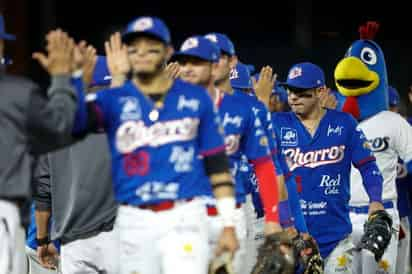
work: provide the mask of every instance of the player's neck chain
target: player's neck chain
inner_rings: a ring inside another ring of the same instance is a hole
[[[164,101],[166,94],[167,96],[167,91],[166,93],[162,93],[150,94],[148,95],[150,99],[154,101],[154,106],[153,110],[149,113],[149,118],[152,122],[156,122],[158,120],[159,116],[159,109],[162,109],[164,106]]]

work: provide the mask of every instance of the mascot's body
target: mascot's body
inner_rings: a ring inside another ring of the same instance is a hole
[[[344,58],[340,61],[335,69],[335,83],[339,92],[338,97],[338,108],[353,115],[359,122],[359,127],[364,133],[368,141],[367,145],[374,151],[378,166],[384,178],[383,189],[383,203],[387,212],[391,214],[393,221],[393,225],[396,231],[399,227],[399,217],[396,207],[396,201],[397,197],[395,181],[396,177],[396,168],[398,157],[402,158],[407,165],[410,172],[412,168],[412,129],[403,117],[395,113],[388,111],[388,85],[386,67],[383,53],[379,46],[372,40],[379,26],[374,22],[370,22],[360,28],[361,39],[354,42],[348,50]],[[353,226],[353,238],[355,246],[363,234],[363,225],[367,219],[369,199],[362,183],[362,177],[356,168],[352,168],[351,175],[351,219]],[[368,254],[364,251],[358,256],[354,256],[354,273],[396,273],[396,264],[398,236],[395,231],[391,241],[380,263],[376,263],[372,255]]]

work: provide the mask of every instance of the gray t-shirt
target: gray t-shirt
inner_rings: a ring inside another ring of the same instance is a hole
[[[70,147],[47,155],[41,158],[36,169],[34,180],[38,190],[35,196],[36,209],[51,209],[52,217],[51,240],[60,239],[63,244],[79,239],[89,238],[103,231],[111,231],[117,211],[117,205],[114,199],[111,170],[111,161],[107,139],[104,134],[93,134]]]

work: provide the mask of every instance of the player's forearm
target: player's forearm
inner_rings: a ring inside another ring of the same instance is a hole
[[[257,177],[257,181],[258,183],[260,196],[263,204],[265,215],[265,220],[268,222],[274,222],[279,223],[279,214],[278,210],[279,198],[279,189],[274,166],[272,161],[269,157],[269,159],[261,162],[253,162],[254,171]]]
[[[214,197],[217,199],[219,199],[227,197],[234,197],[234,185],[232,177],[230,173],[226,172],[221,172],[223,173],[213,174],[209,176],[212,186]]]
[[[35,212],[35,216],[37,232],[37,238],[40,239],[48,237],[49,233],[48,229],[48,225],[51,213],[51,211],[49,210],[36,210]]]
[[[232,180],[232,176],[227,172],[223,172],[221,173],[213,174],[209,176],[211,181],[214,195],[216,199],[216,207],[219,214],[222,220],[224,227],[235,227],[235,216],[236,202],[234,194],[234,184]]]
[[[236,202],[234,192],[234,184],[233,179],[229,171],[229,163],[226,155],[224,151],[222,151],[214,155],[207,156],[204,160],[206,173],[209,177],[213,191],[214,197],[217,199],[216,204],[217,210],[222,219],[223,225],[225,227],[234,227],[234,219],[236,206]]]

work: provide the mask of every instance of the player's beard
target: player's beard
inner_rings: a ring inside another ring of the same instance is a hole
[[[230,78],[230,71],[231,70],[227,71],[228,72],[223,74],[219,76],[221,77],[216,77],[215,81],[215,85],[217,85],[217,86],[222,83],[226,81],[226,80]]]
[[[204,75],[202,78],[201,76],[198,84],[206,88],[210,86],[211,82],[212,80],[213,82],[212,71],[212,67],[210,66],[208,70]]]
[[[156,76],[158,76],[164,69],[166,65],[166,58],[162,58],[156,65],[155,63],[155,67],[153,71],[141,71],[141,72],[133,70],[132,75],[133,79],[135,77],[143,81],[148,81]]]

